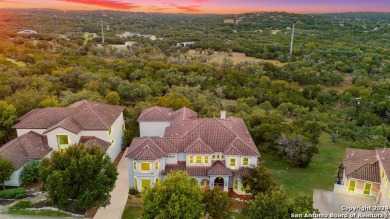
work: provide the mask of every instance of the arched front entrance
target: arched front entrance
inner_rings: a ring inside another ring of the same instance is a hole
[[[217,177],[214,181],[214,188],[215,186],[222,187],[223,190],[224,184],[224,179],[221,177]]]

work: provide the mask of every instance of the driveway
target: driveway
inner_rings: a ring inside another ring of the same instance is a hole
[[[327,214],[333,213],[337,214],[341,214],[350,213],[342,210],[342,206],[376,206],[375,199],[369,198],[359,197],[343,194],[335,193],[331,191],[319,190],[314,190],[313,195],[313,202],[314,200],[313,207],[319,209],[320,213]],[[351,213],[357,213],[362,211],[355,211]],[[363,213],[370,213],[368,210]],[[371,212],[372,213],[379,213],[377,212]]]
[[[128,199],[129,183],[127,164],[126,153],[124,153],[117,167],[117,170],[119,174],[114,188],[111,194],[110,204],[108,206],[99,208],[94,218],[95,219],[121,219],[127,200]]]

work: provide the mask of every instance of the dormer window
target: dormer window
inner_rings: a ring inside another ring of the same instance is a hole
[[[190,156],[189,159],[190,164],[193,164],[193,156]]]
[[[208,156],[205,156],[205,163],[208,164],[209,163]]]

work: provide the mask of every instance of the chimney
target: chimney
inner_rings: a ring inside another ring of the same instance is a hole
[[[221,119],[226,119],[226,112],[227,111],[223,110],[221,112]]]

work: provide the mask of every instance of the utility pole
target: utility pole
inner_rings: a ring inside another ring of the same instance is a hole
[[[290,55],[292,55],[293,49],[293,45],[294,35],[295,29],[295,25],[293,22],[292,34],[291,38],[290,51]]]
[[[102,39],[102,45],[104,45],[105,41],[104,37],[104,33],[103,22],[101,18],[101,25]]]

